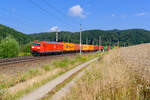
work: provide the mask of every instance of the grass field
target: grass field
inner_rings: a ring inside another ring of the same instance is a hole
[[[32,91],[34,89],[39,87],[49,81],[55,78],[71,69],[82,63],[91,59],[97,55],[92,53],[93,54],[88,54],[81,56],[75,56],[71,58],[66,56],[62,59],[58,60],[53,60],[50,64],[35,68],[31,68],[28,72],[20,73],[19,73],[15,76],[9,76],[10,78],[8,79],[7,80],[5,76],[0,75],[0,100],[2,99],[7,100],[15,100],[20,97],[24,94],[25,94]]]
[[[141,45],[133,46],[124,48],[116,49],[108,52],[108,54],[106,55],[93,66],[92,70],[88,71],[77,83],[71,90],[70,94],[62,99],[65,100],[150,100],[150,49],[150,44],[143,44]]]

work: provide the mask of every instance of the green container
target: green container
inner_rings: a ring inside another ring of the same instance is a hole
[[[114,49],[114,46],[111,46],[111,49]]]
[[[107,50],[107,46],[104,46],[104,50]]]

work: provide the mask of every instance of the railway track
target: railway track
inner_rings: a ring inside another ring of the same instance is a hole
[[[50,57],[59,56],[64,56],[62,55],[50,55],[48,56],[40,56],[36,57],[30,56],[25,56],[12,58],[8,58],[0,59],[0,66],[4,66],[14,64],[26,62],[30,62],[31,61],[45,59]],[[71,55],[74,53],[70,54],[64,54],[67,55]]]
[[[0,59],[0,66],[2,66],[14,64],[20,63],[33,61],[38,60],[45,59],[49,57],[52,57],[50,56],[41,56],[37,57],[29,56],[24,56],[22,57],[8,58],[4,59]],[[52,56],[54,56],[53,54]],[[55,56],[56,56],[56,55],[55,54]]]
[[[10,58],[0,59],[0,66],[8,65],[13,64],[24,62],[31,61],[37,59],[36,57],[30,56],[22,56],[24,57],[20,57]]]

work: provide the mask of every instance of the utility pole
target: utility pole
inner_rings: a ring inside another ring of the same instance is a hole
[[[127,45],[124,43],[123,43],[125,48],[125,46]]]
[[[111,38],[110,39],[109,45],[111,46],[112,45]]]
[[[88,44],[88,36],[86,39],[86,44]]]
[[[120,45],[120,43],[118,39],[118,48]]]
[[[69,40],[68,38],[68,42],[69,44]]]
[[[82,37],[82,25],[80,23],[80,57],[82,54],[81,55],[82,51],[82,42],[81,44],[82,40],[81,41]]]
[[[94,40],[93,38],[92,45],[96,44],[94,42]],[[94,55],[94,52],[93,53]]]
[[[56,28],[56,42],[58,42],[58,28]]]
[[[92,44],[94,45],[94,39]]]
[[[100,52],[101,44],[101,36],[99,36],[99,50]]]

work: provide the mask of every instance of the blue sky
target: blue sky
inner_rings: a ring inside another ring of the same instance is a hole
[[[3,24],[11,27],[19,31],[26,33],[35,33],[42,32],[55,31],[56,28],[59,28],[59,30],[71,31],[76,32],[74,31],[79,31],[80,26],[80,22],[83,26],[83,30],[96,29],[108,30],[115,29],[122,29],[141,28],[145,29],[150,30],[150,0],[2,0],[0,4],[0,24]]]

